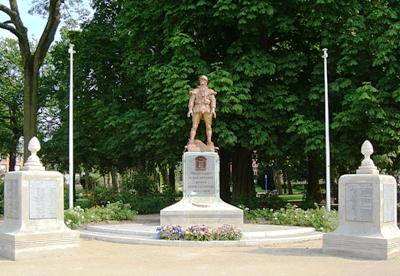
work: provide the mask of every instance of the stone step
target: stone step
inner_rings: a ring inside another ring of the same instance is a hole
[[[132,244],[154,245],[159,246],[175,246],[179,247],[188,246],[216,247],[239,246],[258,246],[292,242],[301,242],[320,239],[322,238],[322,233],[314,232],[296,236],[292,235],[259,239],[231,241],[211,241],[207,242],[197,241],[175,241],[145,238],[140,236],[124,235],[109,233],[99,232],[81,231],[81,238],[93,239],[98,240],[117,243]]]
[[[322,239],[322,233],[316,232],[313,228],[305,227],[282,226],[270,225],[257,225],[245,224],[242,234],[242,239],[238,241],[212,241],[208,242],[186,241],[172,241],[159,239],[156,230],[157,224],[118,224],[116,225],[94,225],[88,226],[86,230],[81,231],[81,238],[93,239],[111,242],[133,244],[141,244],[165,246],[255,246],[289,242],[297,242],[318,239]]]
[[[90,225],[86,227],[86,230],[92,232],[96,232],[109,233],[123,235],[141,236],[142,237],[153,238],[153,239],[157,238],[157,231],[156,233],[157,224],[122,224],[118,225]]]

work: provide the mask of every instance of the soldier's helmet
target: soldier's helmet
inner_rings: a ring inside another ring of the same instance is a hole
[[[208,80],[207,76],[203,75],[202,74],[199,78],[199,80],[202,79],[206,81],[208,84]]]

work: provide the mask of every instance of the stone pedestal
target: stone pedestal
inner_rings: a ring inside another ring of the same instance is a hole
[[[215,226],[225,224],[230,224],[240,228],[243,228],[243,212],[242,210],[224,202],[220,199],[219,182],[219,157],[217,153],[213,152],[186,152],[183,156],[183,199],[177,203],[163,209],[160,213],[160,221],[161,225],[166,225],[171,224],[185,226],[197,224],[204,224],[208,226]]]
[[[40,163],[29,163],[29,159],[21,171],[7,173],[5,177],[4,194],[4,222],[0,226],[0,256],[10,259],[15,260],[46,254],[49,250],[69,248],[79,246],[79,232],[71,230],[65,226],[64,221],[63,190],[63,177],[61,173],[44,170]]]
[[[399,253],[400,251],[400,231],[397,225],[397,200],[396,181],[392,176],[384,175],[379,175],[378,171],[371,160],[368,155],[359,169],[356,174],[346,175],[341,176],[339,180],[339,227],[333,232],[324,234],[323,239],[323,252],[329,254],[371,259],[387,259]]]

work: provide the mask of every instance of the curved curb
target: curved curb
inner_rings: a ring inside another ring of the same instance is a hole
[[[314,228],[304,227],[260,225],[247,225],[242,233],[242,239],[238,241],[205,241],[161,240],[157,238],[156,224],[126,224],[124,225],[96,225],[88,226],[86,230],[81,231],[80,238],[92,239],[116,243],[148,245],[186,247],[227,247],[232,246],[237,247],[270,245],[275,244],[297,242],[322,239],[322,232],[316,232]]]

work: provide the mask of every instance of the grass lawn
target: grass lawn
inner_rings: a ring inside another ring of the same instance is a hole
[[[295,202],[302,201],[303,197],[303,194],[296,194],[290,195],[286,194],[284,195],[279,195],[280,198],[286,201],[290,202],[297,201]]]

